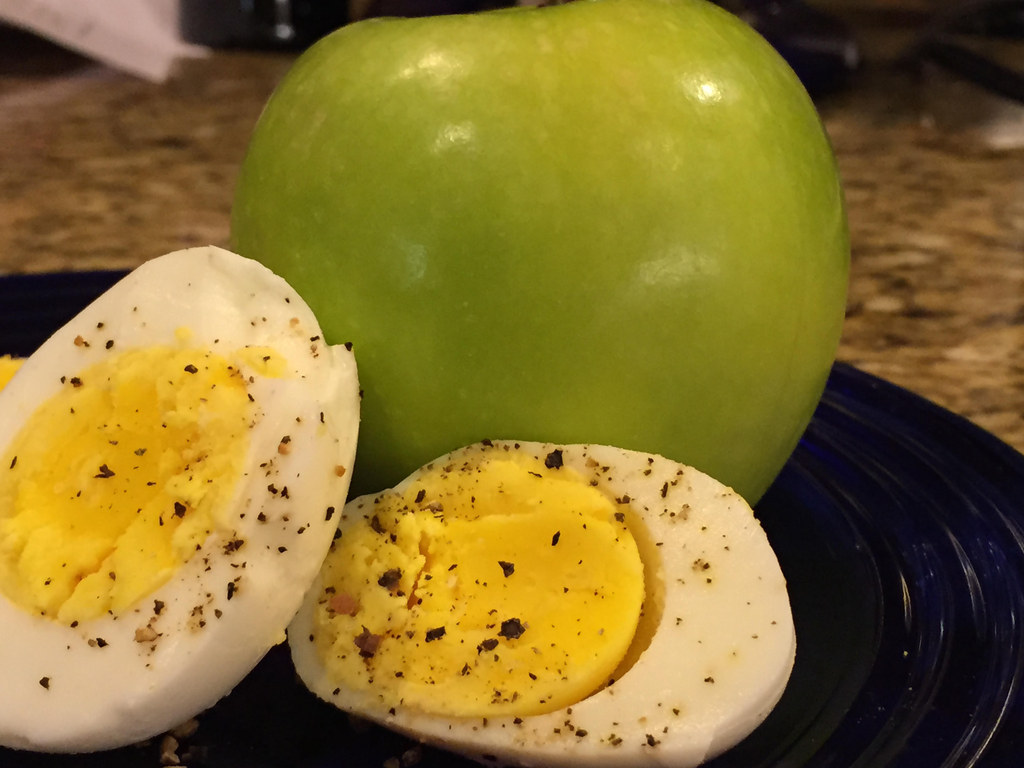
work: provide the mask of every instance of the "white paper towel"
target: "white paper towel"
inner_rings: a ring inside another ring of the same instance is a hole
[[[179,1],[173,0],[0,0],[0,20],[21,27],[92,58],[145,79],[160,82],[167,78],[176,60],[181,57],[203,55],[206,51],[202,47],[184,43],[180,37],[178,23]]]

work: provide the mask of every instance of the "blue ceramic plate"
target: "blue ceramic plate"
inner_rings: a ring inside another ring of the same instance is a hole
[[[906,391],[838,363],[814,419],[798,449],[757,509],[788,578],[799,643],[794,673],[782,701],[761,728],[736,749],[710,764],[715,768],[797,767],[1020,768],[1024,759],[1024,457],[970,423]],[[380,766],[387,758],[400,756],[413,744],[384,731],[351,723],[344,715],[314,699],[296,682],[285,649],[277,648],[220,704],[200,717],[200,730],[179,749],[189,768],[327,768],[331,766]],[[0,352],[26,354],[121,274],[92,273],[0,278]],[[155,768],[160,762],[156,743],[87,756],[48,756],[0,750],[1,766]],[[451,766],[460,762],[446,754],[424,749],[418,756],[420,766]]]

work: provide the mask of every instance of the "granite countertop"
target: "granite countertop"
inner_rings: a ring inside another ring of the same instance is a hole
[[[963,414],[1024,452],[1024,109],[934,69],[903,66],[898,60],[908,41],[885,26],[866,27],[862,34],[866,63],[846,89],[818,100],[821,114],[835,147],[847,194],[853,257],[848,317],[838,357]],[[267,96],[293,59],[288,53],[232,51],[184,62],[176,76],[163,85],[143,82],[64,52],[11,29],[0,31],[0,273],[127,268],[167,251],[198,244],[226,244],[233,185],[249,133]]]

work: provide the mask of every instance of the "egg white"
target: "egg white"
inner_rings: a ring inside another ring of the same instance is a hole
[[[615,682],[570,707],[551,713],[520,718],[451,718],[381,703],[373,691],[348,690],[329,678],[311,637],[315,607],[325,585],[315,581],[288,632],[293,660],[303,682],[322,699],[422,741],[490,764],[562,766],[609,764],[625,766],[671,765],[680,768],[699,765],[739,742],[759,725],[780,699],[795,661],[796,638],[784,577],[765,534],[746,502],[732,490],[694,469],[658,456],[601,446],[498,442],[463,448],[433,463],[461,465],[491,451],[522,451],[541,459],[560,448],[563,462],[622,505],[644,562],[647,597],[636,639]],[[343,517],[339,527],[361,522],[360,514]],[[398,487],[415,483],[416,472]]]
[[[0,744],[15,748],[59,752],[94,751],[132,743],[164,732],[211,706],[243,678],[284,632],[325,555],[336,526],[327,508],[344,504],[354,459],[360,403],[353,353],[344,346],[327,346],[312,311],[284,281],[257,263],[208,246],[177,252],[149,261],[124,278],[50,338],[23,366],[0,395],[0,436],[14,436],[38,405],[62,386],[60,379],[102,359],[111,339],[113,351],[175,342],[179,327],[190,328],[189,345],[224,353],[249,345],[273,348],[288,361],[285,375],[271,378],[243,369],[255,407],[248,454],[231,503],[231,530],[211,533],[198,552],[151,595],[123,614],[83,621],[74,627],[28,613],[0,595],[0,680]],[[278,450],[285,435],[290,438],[287,451]],[[267,489],[288,487],[287,497]]]

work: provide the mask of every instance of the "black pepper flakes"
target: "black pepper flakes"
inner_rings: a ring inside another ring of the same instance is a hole
[[[558,543],[560,536],[560,531],[557,531],[552,537],[551,542],[551,546],[556,546]]]
[[[518,618],[511,618],[502,622],[501,629],[498,633],[500,637],[504,637],[508,639],[516,639],[522,636],[526,629]]]
[[[104,462],[99,468],[99,472],[93,477],[100,479],[106,479],[115,476],[115,473]]]
[[[500,641],[496,638],[488,638],[481,642],[477,647],[477,651],[478,655],[485,651],[489,652],[494,650],[498,645]]]
[[[49,691],[51,679],[49,676],[45,676],[40,678],[39,682],[40,686]]]
[[[198,368],[194,364],[189,364],[184,367],[184,371],[191,374],[195,374],[198,372]]]
[[[383,638],[382,635],[372,633],[363,625],[361,633],[354,638],[354,643],[360,652],[360,656],[367,658],[373,657],[377,651]]]
[[[326,508],[325,521],[330,521],[336,511],[334,506],[330,506]]]
[[[547,454],[544,463],[546,468],[551,469],[560,469],[563,465],[563,453],[561,449],[556,449]]]
[[[398,585],[402,576],[402,571],[398,568],[393,568],[385,571],[379,578],[377,582],[379,586],[391,589]]]
[[[501,568],[503,573],[506,578],[511,576],[514,573],[515,567],[513,563],[507,561],[503,561],[499,560],[498,563]]]
[[[425,642],[431,642],[440,639],[446,634],[446,628],[443,626],[438,627],[427,630],[425,634]]]
[[[179,518],[183,518],[186,512],[186,506],[182,503],[178,501],[175,501],[174,504],[173,516]]]

